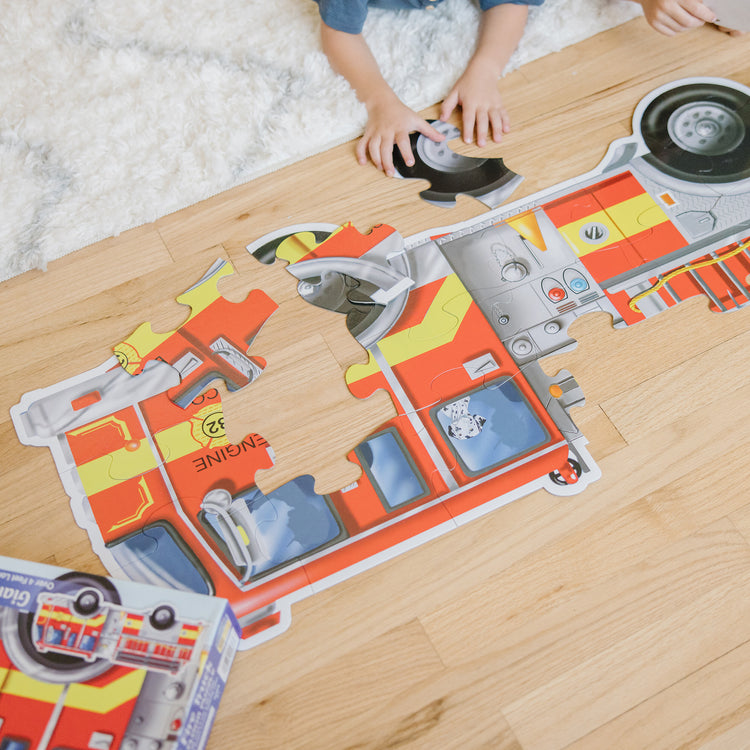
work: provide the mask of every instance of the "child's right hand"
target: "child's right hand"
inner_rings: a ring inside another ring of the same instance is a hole
[[[445,137],[415,112],[401,102],[393,92],[389,91],[375,101],[367,102],[369,117],[364,134],[356,148],[357,161],[363,165],[367,163],[368,155],[377,168],[382,170],[389,176],[394,176],[393,149],[397,146],[407,166],[413,166],[414,160],[410,140],[410,133],[416,131],[437,142],[443,141]]]
[[[670,36],[698,27],[706,23],[713,23],[716,19],[716,14],[700,0],[635,0],[642,5],[646,19],[653,28],[661,33]]]

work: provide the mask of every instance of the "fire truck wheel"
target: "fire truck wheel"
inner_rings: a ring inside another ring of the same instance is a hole
[[[553,483],[560,486],[567,486],[568,484],[563,477],[558,471],[549,472],[549,476]],[[568,464],[576,475],[579,479],[582,473],[582,468],[579,462],[572,458],[568,458]]]
[[[102,602],[101,596],[97,590],[89,588],[82,591],[75,599],[73,605],[76,613],[84,617],[89,617],[98,611],[101,606]]]
[[[750,96],[733,88],[706,81],[687,84],[661,93],[646,106],[640,121],[641,135],[650,152],[643,159],[664,173],[679,179],[694,182],[724,183],[735,182],[750,177]]]
[[[117,605],[121,605],[121,599],[117,590],[112,581],[102,576],[72,571],[59,576],[56,580],[65,582],[70,585],[72,591],[78,592],[75,602],[77,608],[80,603],[83,608],[91,607],[93,598],[98,600],[97,606],[90,611],[95,611],[102,603],[107,602]],[[87,614],[81,609],[79,614]]]
[[[174,610],[171,606],[165,605],[161,605],[156,607],[149,617],[149,621],[152,627],[157,630],[166,630],[173,626],[176,620],[176,615]]]

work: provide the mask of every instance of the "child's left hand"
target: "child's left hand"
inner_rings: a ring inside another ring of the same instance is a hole
[[[475,130],[477,146],[484,147],[491,132],[494,142],[499,142],[510,129],[510,122],[498,89],[498,79],[497,74],[476,62],[472,62],[442,103],[439,119],[447,121],[454,109],[460,105],[462,112],[462,124],[463,138],[466,143],[472,143]]]

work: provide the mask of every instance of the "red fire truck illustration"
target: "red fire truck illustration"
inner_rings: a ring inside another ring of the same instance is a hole
[[[53,590],[40,592],[30,611],[0,606],[0,746],[5,750],[44,750],[63,747],[69,750],[139,750],[175,747],[185,716],[186,703],[201,663],[203,623],[181,620],[170,604],[158,605],[146,611],[121,606],[118,591],[108,579],[71,572],[59,578]]]
[[[34,645],[38,651],[73,655],[88,661],[104,658],[114,664],[161,669],[176,675],[192,659],[202,627],[200,623],[180,623],[177,629],[173,628],[176,622],[174,609],[168,605],[161,605],[149,613],[131,611],[102,602],[97,589],[86,589],[74,596],[63,594],[41,594],[33,626],[35,636]]]
[[[540,487],[561,496],[580,492],[600,474],[569,411],[584,398],[572,375],[546,376],[538,360],[574,344],[566,332],[571,320],[589,311],[607,310],[618,326],[635,322],[697,293],[706,294],[717,310],[737,309],[749,303],[750,91],[730,82],[700,79],[658,88],[636,108],[634,135],[613,144],[601,165],[591,173],[468,222],[406,238],[383,224],[362,235],[351,226],[313,225],[282,230],[252,243],[247,250],[264,263],[283,257],[306,301],[344,314],[350,331],[369,352],[369,363],[349,368],[346,381],[355,396],[365,397],[380,387],[390,394],[399,414],[357,446],[349,457],[363,468],[359,481],[327,495],[316,494],[312,477],[301,476],[265,496],[254,483],[256,470],[272,465],[273,452],[260,435],[250,435],[238,446],[225,440],[220,395],[206,385],[207,372],[237,387],[259,375],[263,363],[247,357],[247,346],[274,306],[260,293],[239,308],[219,299],[214,279],[228,270],[220,264],[189,292],[194,313],[187,328],[159,337],[144,327],[116,348],[119,360],[55,386],[28,394],[11,414],[22,441],[51,447],[76,517],[109,570],[134,579],[223,596],[232,602],[248,645],[267,639],[288,625],[292,602]],[[304,382],[305,362],[299,362],[299,382]]]

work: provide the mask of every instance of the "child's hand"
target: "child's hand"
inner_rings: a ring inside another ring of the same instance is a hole
[[[661,33],[669,36],[695,28],[707,23],[713,23],[716,19],[716,15],[701,0],[636,0],[642,5],[646,19],[653,28]]]
[[[442,104],[440,115],[440,120],[447,121],[456,106],[460,105],[462,110],[462,122],[463,138],[466,143],[471,143],[476,129],[477,146],[485,147],[490,131],[494,141],[499,142],[504,134],[510,131],[510,122],[498,89],[497,77],[492,70],[477,62],[472,62],[457,82]]]
[[[377,168],[382,170],[390,177],[396,173],[393,162],[393,148],[397,146],[407,166],[413,166],[414,160],[409,136],[411,132],[417,131],[437,142],[444,140],[444,136],[416,113],[400,101],[391,91],[374,102],[368,102],[369,119],[364,134],[356,148],[357,161],[363,165],[367,163],[368,155]]]

